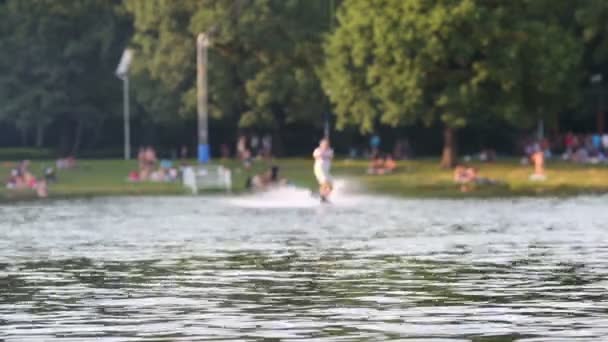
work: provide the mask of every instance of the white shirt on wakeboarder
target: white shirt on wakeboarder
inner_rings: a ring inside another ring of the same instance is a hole
[[[319,183],[331,182],[331,178],[329,172],[331,165],[331,161],[333,157],[333,151],[331,148],[325,149],[318,148],[314,149],[313,156],[315,160],[314,167],[314,173]]]

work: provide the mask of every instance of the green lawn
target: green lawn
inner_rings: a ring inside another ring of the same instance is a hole
[[[390,175],[378,176],[366,175],[367,161],[357,161],[339,160],[334,163],[333,173],[338,177],[346,177],[359,184],[362,189],[369,192],[418,197],[493,197],[535,195],[573,195],[585,193],[608,193],[608,166],[583,166],[560,162],[550,162],[547,166],[548,179],[544,182],[532,182],[527,179],[532,170],[530,166],[521,166],[514,159],[491,164],[476,164],[480,169],[480,175],[504,181],[505,185],[489,186],[481,186],[468,193],[461,193],[458,186],[452,183],[452,171],[439,169],[436,159],[421,160],[400,162],[398,172]],[[50,198],[120,195],[170,195],[187,194],[180,184],[154,183],[132,183],[125,181],[129,171],[136,169],[136,161],[127,162],[120,160],[80,160],[77,169],[58,172],[59,183],[49,186]],[[312,172],[312,161],[303,159],[281,159],[273,162],[281,167],[284,175],[297,185],[310,188],[315,188],[315,182]],[[265,169],[269,164],[262,161],[256,163],[252,171],[244,171],[237,162],[231,161],[223,162],[217,161],[233,169],[235,192],[243,191],[246,176],[253,172]],[[0,201],[10,201],[34,198],[33,192],[23,192],[7,191],[3,185],[0,191]],[[32,163],[32,170],[39,177],[42,173],[42,168],[46,165],[53,165],[53,162],[37,161]],[[3,161],[0,165],[0,173],[7,176],[12,163]]]

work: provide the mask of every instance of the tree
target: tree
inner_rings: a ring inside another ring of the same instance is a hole
[[[323,59],[321,42],[323,34],[328,30],[328,11],[325,1],[287,0],[230,1],[220,0],[190,1],[127,0],[127,8],[133,16],[135,31],[133,44],[139,50],[134,72],[148,84],[137,85],[136,89],[143,89],[147,96],[162,100],[150,102],[142,100],[143,93],[137,90],[140,101],[150,115],[156,117],[168,112],[168,119],[191,116],[196,112],[195,63],[195,37],[202,32],[211,32],[212,45],[209,51],[209,91],[210,113],[213,118],[238,122],[239,127],[258,127],[278,131],[286,125],[298,121],[311,122],[320,121],[327,102],[321,88],[315,69]]]
[[[584,57],[583,70],[584,80],[588,82],[593,74],[601,74],[605,80],[608,75],[608,28],[605,24],[608,19],[608,3],[600,0],[590,0],[577,3],[577,6],[571,11],[574,15],[573,25],[580,31],[580,35],[584,44]],[[605,120],[604,115],[605,108],[599,108],[596,114],[597,126],[598,132],[603,133]],[[599,87],[597,96],[603,97],[605,92],[603,87]]]
[[[37,146],[43,146],[45,128],[53,122],[60,122],[59,126],[74,129],[71,152],[77,152],[85,128],[94,129],[109,115],[115,111],[113,103],[119,104],[119,85],[114,76],[115,56],[126,35],[124,31],[125,20],[114,12],[120,1],[88,0],[60,1],[40,0],[23,1],[16,0],[6,0],[0,6],[2,32],[11,32],[0,36],[0,46],[4,51],[0,59],[0,66],[3,72],[0,76],[0,113],[3,119],[15,123],[27,139],[27,132],[35,128]]]
[[[515,123],[524,123],[548,110],[557,110],[566,104],[559,97],[569,90],[568,79],[576,69],[579,56],[575,39],[570,32],[562,29],[558,23],[530,13],[532,1],[520,0],[501,2],[474,0],[436,0],[349,0],[342,3],[338,13],[339,28],[328,38],[325,47],[327,58],[321,77],[325,89],[334,105],[340,127],[351,124],[359,126],[361,132],[371,132],[379,123],[394,126],[411,124],[420,121],[428,125],[438,122],[444,127],[444,144],[441,165],[447,167],[454,164],[456,153],[456,131],[470,123],[487,118],[506,120]]]

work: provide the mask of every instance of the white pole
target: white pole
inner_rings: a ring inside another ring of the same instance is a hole
[[[198,119],[198,159],[200,163],[207,163],[210,158],[210,154],[208,138],[208,105],[207,82],[207,50],[210,44],[208,36],[204,33],[200,33],[197,38],[197,97]]]
[[[130,134],[129,91],[129,79],[128,75],[129,67],[132,61],[133,55],[133,50],[126,48],[123,52],[118,66],[115,73],[119,78],[123,80],[123,105],[124,127],[124,159],[129,161],[131,153]]]
[[[130,128],[129,95],[129,78],[127,74],[123,78],[123,103],[124,125],[124,159],[129,161],[131,153],[130,148],[131,148],[130,143]]]
[[[537,133],[537,138],[540,140],[544,139],[544,121],[541,119],[538,120]]]

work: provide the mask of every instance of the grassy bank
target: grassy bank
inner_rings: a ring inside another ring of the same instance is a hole
[[[451,171],[439,169],[437,160],[400,161],[398,172],[390,175],[378,176],[365,175],[366,161],[335,161],[334,172],[336,176],[349,178],[360,185],[365,191],[415,197],[447,197],[452,198],[483,197],[535,196],[542,195],[561,196],[588,193],[608,193],[608,166],[587,166],[558,162],[548,164],[548,179],[543,182],[534,182],[527,180],[532,168],[519,165],[514,159],[490,164],[478,164],[481,176],[501,180],[505,184],[493,186],[480,186],[467,193],[461,193],[458,186],[453,183]],[[50,186],[50,198],[61,198],[124,195],[171,195],[188,194],[179,183],[132,183],[125,181],[129,171],[136,169],[136,163],[119,160],[81,160],[77,169],[59,171],[57,183]],[[282,167],[283,174],[297,185],[304,187],[315,188],[315,183],[312,173],[310,160],[300,159],[283,159],[274,162]],[[265,169],[269,165],[264,162],[257,162],[252,171],[244,171],[236,161],[220,162],[233,169],[235,192],[243,191],[246,177],[253,172]],[[35,198],[33,192],[21,192],[9,191],[2,186],[0,190],[0,201],[13,201]],[[41,175],[44,166],[54,164],[47,161],[35,161],[31,168],[37,176]],[[0,175],[8,175],[13,163],[3,162],[0,166]]]

